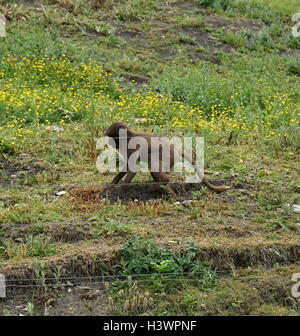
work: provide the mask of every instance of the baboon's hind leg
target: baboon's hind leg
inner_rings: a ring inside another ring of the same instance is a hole
[[[161,172],[151,172],[151,174],[155,182],[159,182],[166,183],[166,184],[171,181],[170,180],[169,178],[165,173]]]
[[[167,193],[173,196],[177,196],[175,192],[173,190],[168,183],[170,182],[170,180],[166,173],[162,172],[151,172],[152,178],[153,176],[154,181],[159,183],[161,182],[164,186],[165,190],[166,188]]]
[[[112,186],[118,184],[126,174],[127,172],[128,171],[124,171],[125,166],[122,171],[119,172],[114,176],[113,180],[104,187],[103,192],[107,192],[109,190],[110,186]]]

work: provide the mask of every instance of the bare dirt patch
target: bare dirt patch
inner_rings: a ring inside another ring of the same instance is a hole
[[[171,3],[169,7],[177,9],[181,11],[185,11],[185,12],[197,10],[197,9],[202,8],[201,6],[194,1],[178,1],[174,3]]]
[[[28,315],[28,311],[27,306],[29,302],[33,303],[33,311],[34,315],[43,316],[45,315],[50,316],[98,316],[109,315],[109,307],[106,292],[98,285],[89,283],[85,284],[75,285],[69,281],[67,284],[55,285],[54,288],[47,288],[46,292],[43,287],[34,288],[20,288],[8,289],[7,298],[1,303],[0,301],[0,315],[7,315],[7,314],[16,316]]]
[[[118,35],[122,36],[126,38],[134,39],[135,38],[145,39],[145,36],[138,30],[127,30],[123,29],[125,30],[120,30],[118,34]]]
[[[81,187],[70,190],[69,195],[71,197],[76,201],[89,202],[99,202],[100,200],[100,194],[103,190],[104,188],[100,186],[94,186],[96,187],[90,186],[92,187]]]
[[[226,18],[215,15],[210,15],[212,16],[206,16],[205,19],[205,23],[209,26],[213,28],[224,28],[236,31],[246,29],[254,31],[260,30],[263,26],[263,23],[259,22],[258,20],[248,19],[237,19],[233,20],[227,19]]]
[[[228,226],[223,228],[216,230],[218,229],[210,228],[206,229],[206,235],[215,237],[218,236],[222,236],[236,238],[249,237],[253,234],[249,231],[244,231],[246,230],[236,228],[231,226]]]
[[[83,240],[88,240],[92,238],[91,232],[90,234],[87,229],[73,225],[54,226],[52,225],[53,226],[48,226],[45,231],[45,234],[50,237],[55,241],[69,242],[77,242]]]
[[[41,232],[41,234],[50,238],[54,241],[68,243],[74,243],[83,240],[91,239],[92,235],[88,231],[87,229],[73,225],[68,225],[66,224],[62,225],[53,223],[48,225],[46,224],[36,230]],[[12,239],[26,239],[30,234],[34,234],[34,227],[27,228],[21,227],[23,228],[18,228],[14,230],[9,234]]]
[[[181,28],[182,33],[191,37],[195,40],[195,44],[196,44],[194,48],[189,47],[188,50],[190,56],[194,58],[198,58],[215,63],[218,63],[218,58],[215,56],[221,51],[227,53],[233,53],[235,48],[234,47],[222,42],[216,37],[209,32],[207,28],[211,29],[209,30],[221,29],[235,31],[247,30],[256,32],[263,28],[263,24],[256,20],[246,19],[232,20],[222,17],[215,15],[207,15],[204,19],[204,25],[206,28],[201,28],[190,25],[185,26]],[[212,56],[210,57],[202,53],[197,52],[196,48],[200,46],[206,50]]]
[[[89,212],[93,211],[98,210],[102,200],[99,193],[103,192],[103,187],[99,187],[95,186],[97,187],[80,187],[72,189],[68,194],[68,196],[73,206],[74,211],[79,212]]]
[[[215,54],[221,51],[228,53],[229,53],[233,52],[234,48],[224,43],[220,42],[220,41],[217,37],[212,36],[207,32],[198,28],[187,26],[182,28],[182,32],[187,35],[188,35],[194,38],[196,42],[196,46],[200,46],[206,50],[210,53]],[[200,59],[202,55],[199,53],[195,53],[195,57],[197,54]]]
[[[120,38],[124,38],[126,41],[130,41],[130,44],[143,46],[147,41],[147,35],[143,30],[136,27],[137,28],[131,28],[124,25],[116,24],[116,35],[120,37]]]
[[[80,202],[99,203],[100,201],[107,200],[113,203],[120,201],[125,204],[134,201],[147,201],[159,199],[166,200],[174,197],[174,194],[170,193],[165,185],[152,185],[150,181],[149,184],[140,184],[136,183],[128,186],[116,185],[118,186],[109,186],[108,188],[100,187],[94,187],[76,188],[70,191],[69,195],[72,197],[75,202]],[[202,185],[190,183],[170,183],[171,188],[181,201],[193,199],[193,192],[201,190]],[[229,184],[229,181],[220,180],[212,182],[216,185]]]
[[[42,224],[38,226],[24,226],[20,227],[12,225],[8,227],[3,227],[2,228],[0,224],[0,228],[5,234],[5,238],[9,238],[16,242],[21,242],[26,241],[29,236],[38,234],[44,236],[51,238],[51,240],[58,242],[73,243],[78,242],[82,240],[88,240],[92,238],[92,234],[88,230],[88,228],[71,224],[49,223],[51,224]]]
[[[10,187],[10,186],[18,183],[22,185],[32,183],[37,174],[49,169],[49,164],[42,160],[38,160],[28,155],[18,155],[20,156],[10,158],[0,157],[0,187]]]
[[[200,260],[204,262],[211,262],[213,259],[214,266],[220,269],[232,266],[240,268],[245,267],[251,267],[258,265],[262,265],[266,267],[272,267],[276,264],[286,265],[293,264],[299,260],[299,245],[295,245],[287,246],[283,244],[271,244],[270,246],[262,245],[250,247],[241,244],[241,247],[231,247],[222,251],[217,248],[213,248],[209,249],[203,248],[200,254]]]

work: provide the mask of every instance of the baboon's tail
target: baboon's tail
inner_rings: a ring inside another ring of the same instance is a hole
[[[227,190],[230,189],[230,186],[224,186],[226,185],[218,186],[213,185],[208,181],[205,179],[207,178],[203,178],[202,182],[210,189],[216,192],[222,192]]]
[[[205,185],[210,189],[216,192],[222,192],[227,190],[230,189],[230,186],[226,186],[224,185],[220,186],[216,186],[210,183],[204,176],[204,174],[196,164],[195,160],[187,155],[183,150],[181,153],[182,157],[188,161],[194,168],[195,169],[198,176]]]

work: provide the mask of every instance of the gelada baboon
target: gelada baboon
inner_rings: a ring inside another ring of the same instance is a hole
[[[227,191],[231,187],[225,186],[215,186],[208,182],[201,171],[197,166],[194,159],[190,157],[185,151],[180,151],[165,137],[158,137],[150,133],[138,132],[131,130],[126,124],[119,122],[114,123],[106,130],[105,135],[111,138],[110,144],[114,145],[120,154],[125,158],[127,163],[123,169],[115,176],[111,183],[112,184],[118,184],[126,174],[123,184],[129,184],[138,171],[130,168],[129,160],[133,155],[135,160],[142,162],[146,162],[150,167],[150,171],[153,178],[156,182],[166,183],[170,182],[169,178],[166,173],[167,169],[173,167],[180,157],[186,159],[194,168],[197,174],[204,184],[210,189],[217,192]],[[129,147],[128,144],[132,142],[135,139],[139,139],[135,145]],[[121,136],[125,133],[125,137]]]

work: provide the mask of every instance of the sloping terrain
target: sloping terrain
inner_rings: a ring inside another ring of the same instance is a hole
[[[0,1],[0,10],[7,18],[7,37],[0,39],[1,60],[0,67],[0,272],[7,276],[7,298],[0,301],[0,312],[5,315],[99,315],[103,314],[276,315],[299,315],[299,300],[291,295],[293,273],[300,273],[300,218],[296,205],[300,204],[299,138],[300,92],[300,39],[292,35],[292,15],[300,10],[298,1],[230,0],[161,1],[67,0]],[[149,175],[141,172],[127,189],[113,187],[103,191],[113,174],[99,172],[95,164],[100,151],[96,144],[104,129],[115,121],[127,122],[132,128],[170,136],[203,136],[205,141],[205,172],[211,183],[231,185],[230,191],[218,194],[201,185],[185,184],[183,174],[171,173],[175,196],[169,194],[164,186],[153,185]]]

